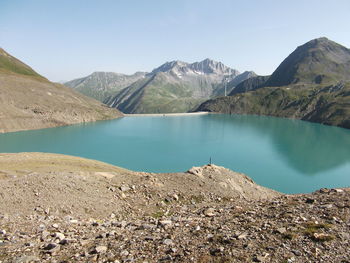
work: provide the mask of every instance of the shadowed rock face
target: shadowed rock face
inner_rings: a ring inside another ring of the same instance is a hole
[[[230,97],[213,99],[205,102],[195,110],[228,113],[268,115],[282,117],[294,118],[331,125],[350,128],[350,50],[336,43],[325,38],[318,38],[310,41],[299,47],[285,59],[269,78],[260,76],[256,78],[249,79],[233,90]]]
[[[238,84],[256,73],[250,72],[245,72],[241,74],[236,70],[230,68],[221,63],[208,59],[190,64],[182,61],[174,61],[168,62],[155,69],[144,78],[132,84],[115,95],[110,97],[104,101],[107,105],[117,108],[126,113],[163,113],[186,112],[193,109],[206,99],[220,95],[224,95],[224,91],[225,83],[229,82],[226,87],[228,93]]]
[[[0,51],[0,132],[6,132],[33,129],[38,129],[99,120],[115,118],[123,115],[117,110],[109,108],[97,101],[75,92],[68,88],[56,83],[53,83],[41,76],[28,66],[10,55],[3,50]]]
[[[269,78],[271,76],[254,76],[250,78],[249,78],[244,81],[240,83],[233,89],[229,95],[230,96],[232,96],[239,93],[244,93],[250,91],[251,91],[264,87],[264,85]]]

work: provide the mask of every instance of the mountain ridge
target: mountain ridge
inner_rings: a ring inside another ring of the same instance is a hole
[[[240,73],[237,70],[229,68],[222,63],[208,58],[198,62],[189,63],[177,60],[166,62],[160,66],[154,69],[151,73],[166,72],[170,71],[173,69],[178,69],[185,68],[185,70],[191,69],[194,73],[216,74],[237,75]]]
[[[254,79],[249,79],[242,83],[238,90],[233,89],[231,96],[218,98],[209,100],[201,104],[196,110],[235,114],[249,114],[268,115],[280,117],[295,118],[324,124],[350,128],[350,50],[347,48],[326,38],[319,38],[310,41],[300,46],[289,55],[277,68],[270,77],[266,77],[260,76]]]
[[[115,107],[125,113],[173,113],[186,112],[193,109],[202,102],[210,97],[217,96],[224,93],[226,82],[230,82],[232,85],[226,87],[228,94],[235,85],[249,77],[249,76],[255,72],[247,71],[241,74],[237,70],[226,67],[223,63],[208,59],[199,62],[189,63],[177,60],[167,62],[156,68],[146,75],[145,79],[137,81],[121,91],[114,96],[108,98],[103,102],[112,107]]]
[[[64,83],[64,85],[69,87],[85,95],[93,98],[98,100],[102,102],[108,97],[128,86],[134,82],[142,78],[146,75],[146,72],[136,72],[130,75],[121,73],[111,72],[95,71],[89,75],[84,77],[72,80]]]

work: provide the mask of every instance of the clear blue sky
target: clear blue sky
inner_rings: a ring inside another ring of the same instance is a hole
[[[325,36],[350,48],[350,0],[295,0],[291,1],[275,0],[173,0],[39,0],[0,0],[0,46],[32,67],[41,74],[54,81],[67,80],[87,75],[95,71],[111,71],[123,73],[132,73],[136,71],[149,71],[167,61],[178,60],[193,62],[208,58],[220,61],[227,65],[240,71],[253,70],[259,74],[271,74],[281,61],[298,46],[314,38]]]

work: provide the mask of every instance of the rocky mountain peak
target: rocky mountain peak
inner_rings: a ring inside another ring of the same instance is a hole
[[[308,45],[316,45],[314,46],[325,44],[334,43],[334,42],[325,37],[321,37],[319,38],[313,39],[304,44],[303,46]]]
[[[173,61],[167,62],[163,64],[157,68],[154,69],[151,73],[153,74],[161,72],[168,72],[174,69],[174,68],[178,68],[187,67],[188,65],[188,63],[182,61],[177,60]]]
[[[208,74],[225,75],[236,76],[240,73],[237,70],[229,68],[222,63],[207,58],[199,62],[195,62],[190,64],[185,62],[176,60],[176,61],[167,62],[152,71],[151,74],[162,72],[170,72],[178,74],[178,73],[187,74],[185,73]]]
[[[325,37],[321,37],[321,38],[314,39],[300,46],[295,50],[301,52],[309,53],[317,51],[326,53],[330,53],[332,52],[336,54],[336,53],[345,52],[349,52],[350,50],[343,46]],[[341,57],[337,58],[341,60]]]
[[[212,60],[208,58],[207,58],[200,62],[191,63],[190,67],[191,69],[207,74],[211,74],[230,75],[238,75],[239,73],[238,71],[230,68],[224,65],[223,63]]]

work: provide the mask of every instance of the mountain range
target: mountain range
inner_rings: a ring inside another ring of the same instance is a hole
[[[340,127],[350,128],[350,50],[339,44],[324,37],[312,40],[300,46],[285,59],[273,73],[271,76],[260,76],[248,79],[239,84],[230,94],[231,96],[217,98],[209,100],[200,105],[196,110],[235,114],[249,114],[268,115],[282,117],[294,118],[331,125],[342,126]]]
[[[0,132],[7,132],[32,129],[38,129],[66,125],[76,123],[116,118],[123,115],[117,110],[110,108],[97,101],[72,90],[60,84],[51,82],[36,72],[30,67],[9,54],[4,50],[0,48]]]
[[[68,87],[73,88],[77,91],[85,95],[96,99],[102,102],[107,98],[116,93],[122,89],[127,87],[136,81],[140,79],[144,78],[146,73],[142,72],[136,72],[135,74],[129,75],[119,73],[109,72],[94,72],[88,76],[70,81],[63,83]]]
[[[116,108],[126,113],[160,113],[198,111],[205,111],[235,114],[254,114],[293,118],[350,128],[350,50],[343,46],[326,38],[318,38],[301,45],[286,58],[270,76],[259,76],[251,71],[241,73],[218,62],[208,59],[193,63],[178,61],[168,62],[148,73],[140,72],[131,75],[103,72],[95,72],[89,76],[66,83],[69,88],[57,83],[52,83],[31,68],[2,49],[0,49],[0,132],[15,131],[29,129],[37,129],[117,117],[122,115]],[[99,102],[75,91],[87,94],[100,100]]]
[[[86,95],[91,96],[102,101],[111,107],[117,108],[125,113],[160,113],[185,112],[195,108],[202,102],[210,98],[225,94],[225,85],[227,94],[238,84],[246,79],[256,75],[254,72],[248,71],[241,73],[234,69],[229,68],[222,63],[210,59],[206,59],[200,62],[190,63],[179,61],[167,62],[155,69],[149,73],[136,73],[132,75],[127,75],[116,73],[108,73],[104,72],[94,73],[87,77],[75,80],[66,83],[64,84]]]

